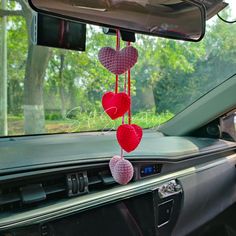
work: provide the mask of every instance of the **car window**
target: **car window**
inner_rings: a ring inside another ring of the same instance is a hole
[[[104,92],[114,90],[114,76],[103,68],[98,59],[98,52],[102,47],[107,46],[115,47],[115,36],[105,35],[99,27],[87,25],[87,34],[86,51],[84,52],[38,46],[32,45],[30,31],[33,13],[26,0],[18,1],[12,1],[2,0],[1,13],[4,17],[0,18],[1,55],[0,60],[1,85],[0,102],[0,136],[51,133],[60,133],[116,129],[120,123],[120,119],[113,121],[104,113],[101,104],[101,98]],[[208,21],[205,38],[201,42],[195,43],[171,40],[141,35],[136,35],[136,43],[131,44],[138,49],[139,55],[138,62],[132,69],[132,104],[133,122],[145,128],[153,128],[167,121],[219,84],[236,72],[235,66],[236,62],[236,26],[222,22],[216,15],[214,18]],[[220,13],[222,17],[233,20],[236,7],[235,1],[231,0],[231,8]],[[123,41],[121,47],[126,46]]]

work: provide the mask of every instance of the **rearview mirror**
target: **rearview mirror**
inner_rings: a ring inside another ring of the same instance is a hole
[[[38,12],[53,15],[59,17],[77,21],[84,23],[99,25],[104,27],[113,28],[156,36],[192,41],[199,41],[204,36],[205,28],[206,15],[204,6],[192,0],[128,0],[49,0],[29,0],[31,7]]]
[[[32,42],[37,45],[52,47],[61,48],[72,50],[85,51],[86,41],[86,25],[81,23],[65,20],[60,18],[54,17],[39,13],[35,13],[33,19],[31,33]]]

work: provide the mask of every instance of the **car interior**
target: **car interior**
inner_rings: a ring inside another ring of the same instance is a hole
[[[0,184],[0,236],[183,236],[236,236],[236,82],[235,65],[236,45],[232,38],[236,36],[236,25],[226,18],[230,16],[235,17],[235,1],[211,0],[206,1],[194,0],[100,0],[96,1],[72,0],[1,0],[0,17],[1,50],[0,85]],[[133,120],[144,129],[136,150],[124,151],[116,132],[117,127],[111,127],[108,119],[102,117],[100,126],[86,128],[94,114],[84,118],[87,126],[80,129],[74,129],[80,124],[75,120],[82,119],[84,109],[89,108],[90,103],[83,102],[87,96],[101,108],[101,93],[110,90],[118,76],[104,71],[97,58],[98,52],[102,47],[118,45],[116,40],[121,40],[121,47],[135,47],[139,52],[139,56],[131,74],[133,82],[140,72],[143,79],[141,84],[137,81],[131,84]],[[161,121],[154,120],[154,125],[143,126],[144,121],[150,123],[152,118],[142,115],[142,122],[136,120],[136,107],[147,100],[146,111],[150,108],[149,90],[144,90],[145,86],[153,88],[156,82],[160,92],[167,80],[171,70],[175,80],[168,88],[174,95],[156,93],[153,98],[161,104],[173,104],[176,109],[173,115],[168,115],[172,110],[164,110],[168,119]],[[133,172],[129,183],[121,184],[116,179],[109,164],[112,157],[119,154],[131,163]],[[202,86],[199,94],[195,86],[190,92],[182,85],[178,85],[181,76],[191,70]],[[64,98],[65,106],[62,110],[67,112],[66,123],[59,127],[58,122],[52,119],[57,108],[55,104],[60,98]],[[77,96],[79,103],[71,109],[65,108],[73,86],[84,92]],[[181,73],[174,71],[188,63],[195,63],[194,58],[184,61],[183,57],[193,58],[193,53],[196,57],[196,65],[202,68],[204,76],[187,66]],[[204,50],[200,44],[215,26],[216,30],[211,35],[223,41],[232,36],[224,45],[213,39],[207,43]],[[67,84],[62,79],[67,80],[72,87],[68,87],[68,93],[63,95],[62,90],[55,90],[58,96],[54,98],[53,88],[66,88]],[[171,68],[161,80],[152,79],[165,73],[165,67]],[[64,37],[58,33],[58,28],[69,29]],[[14,103],[19,109],[19,116],[10,114],[11,108],[15,113]],[[12,86],[14,77],[19,78],[17,90]],[[214,47],[220,52],[212,55],[208,47]],[[149,69],[155,72],[152,78],[148,80]],[[176,58],[183,58],[180,64],[175,67]],[[68,68],[63,76],[60,70],[63,66]],[[209,70],[214,58],[215,71]],[[8,83],[4,83],[4,73],[8,75]],[[9,128],[3,132],[7,118]],[[179,47],[187,49],[182,56]],[[3,44],[8,36],[8,48]],[[41,105],[41,96],[44,96],[44,106]],[[4,62],[8,56],[8,63],[4,69]],[[4,116],[4,110],[8,109],[8,117]],[[178,97],[181,105],[173,102]],[[42,131],[42,126],[48,127],[47,131]],[[187,50],[193,45],[195,51]],[[89,79],[90,74],[98,80]],[[111,82],[106,81],[104,77],[111,78]],[[154,42],[159,45],[157,49],[153,46]],[[171,55],[177,56],[169,62]],[[179,87],[185,91],[177,93]],[[91,58],[87,61],[86,51]],[[46,119],[47,109],[51,112]],[[144,65],[137,70],[140,62]],[[226,12],[231,5],[231,13]],[[166,45],[172,50],[170,55]],[[46,71],[45,62],[50,67]],[[51,132],[49,127],[56,126]],[[143,97],[137,100],[140,93]],[[149,53],[149,58],[144,57]],[[224,18],[225,22],[218,18]]]

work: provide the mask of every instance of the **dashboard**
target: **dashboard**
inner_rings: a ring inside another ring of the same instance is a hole
[[[236,175],[235,168],[236,162],[235,143],[217,139],[186,137],[166,137],[154,130],[146,130],[144,134],[143,141],[138,149],[130,155],[125,156],[132,162],[134,169],[134,177],[128,185],[123,186],[116,184],[109,171],[108,162],[112,156],[119,152],[119,147],[115,145],[115,133],[91,133],[30,136],[6,138],[1,139],[0,144],[1,157],[0,162],[0,236],[21,236],[25,235],[34,236],[58,235],[62,236],[84,235],[88,236],[93,235],[142,235],[146,236],[163,235],[186,235],[216,216],[229,206],[236,202],[236,189],[235,185]]]

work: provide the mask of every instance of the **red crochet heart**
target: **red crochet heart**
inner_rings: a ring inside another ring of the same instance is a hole
[[[128,70],[134,66],[137,61],[138,57],[138,50],[131,46],[128,46],[119,51],[114,50],[113,48],[107,47],[102,48],[99,52],[98,56],[100,61],[103,66],[111,72],[117,75],[123,74],[124,73]]]
[[[115,94],[116,93],[110,92],[108,92],[104,94],[102,98],[102,105],[105,111],[110,117],[113,120],[119,117],[122,117],[128,110],[130,106],[130,98],[127,94],[123,92]]]
[[[140,142],[141,141],[143,132],[142,133],[142,128],[137,125],[133,124],[132,125],[124,124],[122,125],[120,125],[117,130],[117,134],[116,134],[118,142],[123,149],[127,152],[130,152],[136,149]]]

